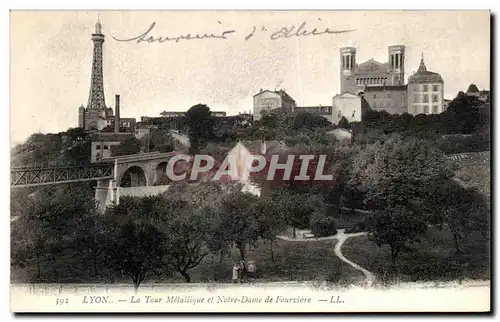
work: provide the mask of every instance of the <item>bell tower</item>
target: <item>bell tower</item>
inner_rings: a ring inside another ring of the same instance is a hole
[[[356,84],[354,79],[352,76],[355,70],[356,66],[356,47],[341,47],[340,50],[341,67],[340,71],[341,87],[341,93],[349,91],[354,93]]]
[[[390,81],[392,86],[400,85],[404,85],[404,70],[405,66],[404,62],[405,58],[405,46],[401,45],[393,45],[388,47],[389,61],[389,65],[391,77]]]

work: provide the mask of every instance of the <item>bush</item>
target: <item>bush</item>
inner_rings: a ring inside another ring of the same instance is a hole
[[[436,143],[439,149],[441,149],[444,153],[449,154],[490,151],[490,142],[488,136],[480,135],[449,135],[438,139]]]
[[[345,233],[351,233],[364,232],[366,230],[366,226],[364,222],[358,222],[355,226],[348,228],[345,231]]]
[[[337,233],[336,224],[334,218],[326,216],[322,214],[313,214],[310,221],[310,225],[311,233],[318,237],[323,237],[335,235]]]
[[[343,278],[342,279],[342,275],[339,271],[335,271],[328,274],[328,275],[325,279],[326,282],[331,283],[337,283],[341,282]]]

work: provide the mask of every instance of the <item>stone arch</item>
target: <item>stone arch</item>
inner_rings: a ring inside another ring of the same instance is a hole
[[[129,167],[123,173],[119,179],[117,185],[121,187],[130,187],[147,186],[147,178],[146,173],[142,167],[135,165]]]

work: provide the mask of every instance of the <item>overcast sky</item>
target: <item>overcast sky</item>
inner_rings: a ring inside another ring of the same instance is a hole
[[[358,47],[357,63],[373,58],[381,62],[387,62],[387,46],[397,44],[406,45],[405,78],[417,70],[422,52],[428,69],[441,74],[444,80],[445,97],[452,98],[471,83],[475,83],[481,89],[490,89],[490,17],[487,11],[408,12],[286,11],[273,12],[257,11],[248,12],[160,11],[61,11],[11,12],[11,140],[19,143],[35,132],[59,132],[78,125],[78,106],[88,104],[93,45],[90,38],[99,15],[106,38],[103,57],[106,104],[114,107],[114,94],[121,94],[121,117],[158,116],[161,111],[183,111],[198,103],[205,103],[213,110],[235,114],[252,109],[252,97],[260,89],[284,88],[301,105],[331,105],[332,96],[339,92],[339,48],[348,45]],[[189,33],[194,34],[213,33],[219,35],[226,30],[235,30],[224,39],[183,40],[160,43],[119,42],[112,38],[125,39],[133,38],[143,34],[154,21],[156,26],[148,34],[154,37],[176,37]],[[357,30],[353,32],[271,40],[269,35],[283,27],[297,26],[306,21],[306,30]],[[254,37],[244,40],[254,26],[258,27]]]

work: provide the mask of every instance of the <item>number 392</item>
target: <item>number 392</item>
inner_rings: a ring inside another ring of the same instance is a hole
[[[68,299],[66,298],[59,298],[57,299],[56,300],[56,305],[59,305],[68,304]]]

